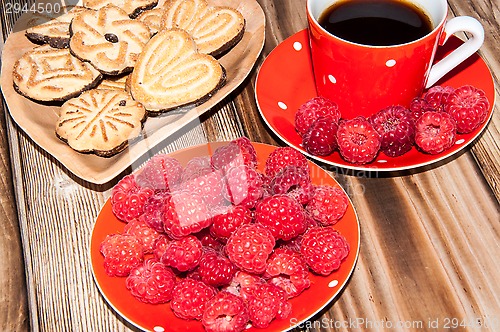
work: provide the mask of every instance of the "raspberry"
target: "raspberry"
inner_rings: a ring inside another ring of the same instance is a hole
[[[232,234],[228,240],[225,248],[228,258],[239,268],[247,272],[260,274],[264,272],[266,267],[266,261],[275,246],[275,240],[270,231],[260,224],[247,224],[241,226]]]
[[[164,233],[163,210],[164,205],[166,201],[170,196],[170,193],[166,192],[159,192],[149,197],[144,206],[144,213],[138,218],[145,222],[148,226],[152,228],[156,231],[160,233]]]
[[[153,190],[146,188],[141,188],[136,182],[135,176],[133,174],[126,176],[116,184],[112,190],[111,198],[112,210],[115,216],[120,220],[127,222],[136,218],[143,214],[144,210],[144,206],[149,197],[153,194]]]
[[[266,271],[263,277],[270,279],[268,282],[277,286],[284,290],[287,294],[287,298],[295,297],[302,293],[307,288],[310,286],[310,281],[308,275],[308,268],[298,252],[292,250],[287,248],[276,248],[268,260]]]
[[[217,148],[211,157],[211,164],[214,169],[218,169],[224,171],[224,172],[228,169],[232,167],[244,164],[243,159],[240,148],[235,144],[229,144]]]
[[[419,148],[426,153],[435,154],[440,153],[450,148],[454,144],[456,137],[456,124],[449,114],[445,112],[434,112],[430,111],[423,114],[416,124],[416,129],[415,142]]]
[[[323,275],[328,275],[339,268],[342,262],[347,256],[349,252],[349,246],[344,237],[331,227],[323,227],[317,226],[309,229],[303,236],[301,243],[301,255],[313,272]]]
[[[248,208],[253,208],[261,198],[264,192],[263,187],[262,179],[258,171],[245,165],[239,165],[241,166],[234,167],[228,170],[226,174],[226,189],[224,193],[228,201],[235,205],[242,205]]]
[[[488,114],[489,106],[489,102],[483,90],[474,87],[470,85],[466,85],[457,89],[449,96],[445,110],[455,120],[458,133],[470,133],[486,121]]]
[[[225,242],[234,231],[240,226],[244,224],[249,224],[252,220],[252,215],[250,210],[243,206],[239,205],[237,206],[232,206],[219,210],[215,210],[213,218],[213,222],[210,228],[210,232],[214,237],[224,241]]]
[[[207,205],[212,207],[217,206],[223,204],[224,198],[222,194],[223,190],[223,182],[222,180],[223,176],[222,172],[218,171],[214,171],[199,176],[188,181],[182,183],[181,190],[185,190],[197,195],[203,198]]]
[[[377,155],[380,147],[381,141],[380,135],[366,119],[362,117],[359,117],[349,120],[340,121],[339,127],[337,133],[337,140],[342,157],[348,162],[356,164],[365,164],[371,162]]]
[[[266,160],[265,167],[265,175],[271,179],[285,167],[290,165],[294,165],[306,169],[309,173],[309,165],[307,159],[298,151],[290,147],[279,147],[272,151]]]
[[[181,182],[187,182],[200,176],[213,172],[211,165],[210,156],[202,156],[200,157],[194,157],[188,161],[185,167],[181,176]]]
[[[294,165],[284,167],[272,180],[270,184],[271,194],[283,194],[287,193],[298,200],[302,204],[306,204],[311,199],[313,192],[313,187],[310,176],[308,171],[302,167],[298,167]]]
[[[223,251],[223,243],[221,242],[211,234],[209,229],[207,228],[206,228],[201,231],[195,234],[194,235],[199,239],[203,246],[205,250],[206,249],[208,248],[218,252]]]
[[[259,173],[260,176],[262,180],[262,187],[264,192],[263,197],[266,197],[272,195],[271,188],[270,189],[271,185],[272,178],[262,173]]]
[[[314,121],[321,117],[331,117],[334,123],[338,123],[341,115],[336,104],[330,100],[323,97],[316,97],[309,100],[299,107],[298,111],[295,115],[295,128],[300,136],[304,136]]]
[[[192,233],[196,233],[200,231],[204,228],[209,227],[211,223],[211,215],[202,197],[188,192],[178,192],[173,194],[165,201],[163,218],[165,231],[171,238],[178,239]]]
[[[197,269],[189,271],[185,274],[185,278],[189,278],[197,281],[201,281],[201,276],[199,274]]]
[[[240,297],[245,301],[247,301],[252,288],[257,285],[265,283],[265,280],[259,276],[255,275],[239,270],[238,270],[230,283],[230,285],[222,289]]]
[[[300,253],[300,245],[303,235],[303,234],[300,235],[288,241],[285,241],[280,244],[281,247],[289,249],[294,251]],[[306,230],[307,230],[312,227],[317,226],[319,225],[317,221],[312,218],[307,212],[306,215],[305,222],[306,226]]]
[[[237,139],[230,142],[239,146],[242,154],[243,154],[243,158],[245,161],[245,165],[256,168],[257,164],[257,153],[253,145],[252,145],[250,140],[246,137],[241,137]]]
[[[140,186],[162,191],[172,191],[180,182],[181,176],[183,169],[181,163],[176,159],[165,154],[160,154],[151,158],[146,164],[137,176],[137,182]]]
[[[423,95],[423,99],[425,99],[431,108],[439,112],[444,111],[445,105],[447,104],[449,96],[453,93],[454,89],[453,87],[449,86],[444,87],[440,86],[433,86]]]
[[[143,248],[144,253],[152,253],[154,244],[156,240],[160,237],[160,233],[156,232],[153,228],[151,228],[142,220],[138,219],[134,219],[124,226],[124,233],[134,235],[140,242]]]
[[[264,199],[257,204],[255,218],[256,222],[261,224],[269,229],[274,238],[277,239],[289,240],[297,236],[305,231],[305,215],[303,207],[293,198],[287,195],[275,195]]]
[[[153,246],[153,252],[152,250],[153,255],[156,260],[160,261],[162,256],[163,256],[171,240],[165,235],[160,235],[156,240]]]
[[[369,118],[371,124],[381,137],[381,143],[380,150],[384,152],[387,156],[394,157],[402,155],[411,150],[414,143],[415,127],[411,112],[407,109],[401,106],[390,106],[376,113]]]
[[[422,116],[422,114],[428,111],[436,111],[426,100],[420,97],[415,97],[410,104],[409,111],[410,109],[411,113],[414,123]]]
[[[179,280],[172,291],[172,299],[170,303],[173,313],[178,317],[182,319],[194,319],[201,320],[206,307],[209,300],[216,295],[216,290],[212,287],[207,285],[200,281],[195,280],[188,278]]]
[[[190,235],[180,239],[171,241],[167,244],[166,249],[160,260],[166,265],[174,268],[181,272],[192,270],[197,267],[202,256],[202,244],[195,236]]]
[[[133,296],[144,303],[156,304],[163,303],[170,301],[175,283],[175,274],[167,267],[159,261],[152,259],[148,259],[141,265],[132,270],[126,281],[126,286]]]
[[[296,252],[300,252],[300,244],[303,234],[300,235],[288,241],[284,241],[279,244],[280,247],[289,249]]]
[[[306,229],[308,229],[315,226],[318,226],[318,222],[309,214],[307,210],[306,211],[306,220],[305,218]]]
[[[337,147],[337,140],[336,135],[338,128],[338,124],[330,117],[320,117],[312,123],[307,132],[303,136],[302,144],[308,153],[317,156],[327,156],[333,153]]]
[[[116,234],[112,235],[108,235],[103,241],[100,246],[100,251],[104,258],[104,268],[106,273],[110,276],[124,277],[129,275],[130,271],[141,264],[144,258],[143,249],[141,243],[135,236],[126,234]]]
[[[223,291],[220,292],[207,303],[206,308],[203,314],[202,324],[207,332],[239,332],[244,331],[249,320],[249,315],[243,300],[239,297],[228,292]]]
[[[288,317],[291,313],[292,308],[290,302],[288,302],[286,293],[280,288],[272,284],[266,283],[260,285],[256,285],[250,289],[247,302],[247,306],[251,321],[253,326],[259,328],[266,328],[274,318],[284,319]]]
[[[315,220],[322,225],[332,225],[338,222],[344,215],[349,204],[348,197],[342,189],[325,185],[326,186],[319,186],[315,187],[313,198],[311,200],[306,206],[307,213]]]
[[[221,254],[219,254],[212,250],[207,250],[202,256],[197,271],[200,276],[202,281],[208,285],[216,287],[228,285],[230,283],[236,272],[236,268],[232,262],[227,258]]]
[[[231,142],[227,145],[217,148],[211,158],[211,164],[214,169],[221,170],[224,174],[230,169],[234,167],[245,165],[251,168],[255,168],[256,164],[256,154],[254,154],[255,150],[250,149],[248,145],[249,143],[242,139],[242,140],[236,142],[236,141]]]

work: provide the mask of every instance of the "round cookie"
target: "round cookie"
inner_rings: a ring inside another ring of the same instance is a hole
[[[144,47],[151,37],[151,33],[148,27],[142,22],[129,18],[125,11],[113,5],[108,5],[96,11],[92,10],[86,10],[75,17],[72,22],[70,28],[72,35],[70,41],[70,48],[72,53],[79,58],[85,61],[89,61],[94,67],[104,74],[115,75],[131,71],[135,65],[138,57],[141,53]]]
[[[84,153],[92,153],[104,157],[109,157],[118,153],[125,149],[130,141],[139,136],[146,116],[146,110],[140,103],[135,101],[128,93],[124,91],[101,89],[94,89],[83,93],[78,97],[66,101],[62,106],[59,119],[56,126],[56,135],[76,151]]]
[[[75,15],[86,9],[80,6],[66,6],[61,8],[61,10],[57,12],[39,13],[34,13],[29,23],[30,27],[25,32],[26,37],[31,41],[38,44],[48,44],[55,48],[68,48],[70,39],[69,27],[71,22]]]
[[[154,8],[157,4],[159,0],[83,0],[83,6],[87,8],[97,10],[111,4],[123,9],[131,18],[135,18],[142,12],[146,10]]]
[[[72,55],[68,49],[57,49],[47,45],[37,47],[27,52],[14,64],[13,73],[13,82],[15,90],[22,95],[31,99],[44,102],[55,101],[63,101],[78,95],[83,91],[92,88],[98,84],[102,77],[101,73],[88,63],[83,62]]]

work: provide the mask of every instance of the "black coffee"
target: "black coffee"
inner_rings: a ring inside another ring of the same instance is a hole
[[[408,2],[400,0],[345,0],[336,3],[330,7],[320,16],[319,21],[320,25],[332,34],[348,41],[366,45],[379,46],[385,46],[402,44],[416,40],[428,34],[433,28],[431,20],[423,11],[423,10]]]

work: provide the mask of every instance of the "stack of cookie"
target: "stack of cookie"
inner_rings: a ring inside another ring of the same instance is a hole
[[[38,102],[63,102],[59,120],[56,125],[56,135],[76,151],[107,157],[114,155],[126,148],[129,142],[140,136],[143,123],[149,115],[154,115],[188,105],[198,105],[209,99],[226,81],[225,70],[217,59],[231,49],[243,36],[245,25],[244,17],[234,8],[210,6],[206,0],[168,0],[158,5],[155,0],[83,0],[83,6],[65,7],[65,14],[27,29],[25,34],[33,43],[42,44],[28,51],[15,63],[13,71],[14,88],[22,95]]]

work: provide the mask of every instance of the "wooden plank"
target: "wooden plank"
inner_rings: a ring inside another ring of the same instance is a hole
[[[11,163],[9,153],[9,145],[7,135],[6,115],[5,105],[2,98],[0,105],[0,147],[0,259],[2,263],[0,266],[0,294],[0,331],[27,331],[29,326],[27,293],[26,286],[22,246],[17,215],[14,190],[12,182]],[[5,30],[3,24],[0,24],[0,50],[2,50],[6,36]],[[0,13],[3,12],[3,5],[0,4]],[[4,17],[3,13],[0,17]]]
[[[455,16],[465,15],[474,17],[481,22],[485,30],[485,42],[479,51],[480,54],[490,69],[495,83],[496,97],[496,102],[492,118],[487,128],[481,138],[472,147],[472,151],[488,182],[496,196],[500,201],[500,106],[498,103],[500,95],[500,63],[498,60],[498,56],[500,41],[500,23],[498,19],[500,12],[500,4],[498,1],[480,0],[482,1],[454,1],[450,3],[451,10]]]
[[[15,202],[14,190],[12,184],[12,178],[9,153],[6,130],[5,119],[2,115],[1,119],[0,138],[0,249],[0,259],[2,263],[0,266],[0,295],[0,330],[5,331],[24,331],[28,329],[28,308],[23,255]],[[4,110],[0,104],[0,112]]]

